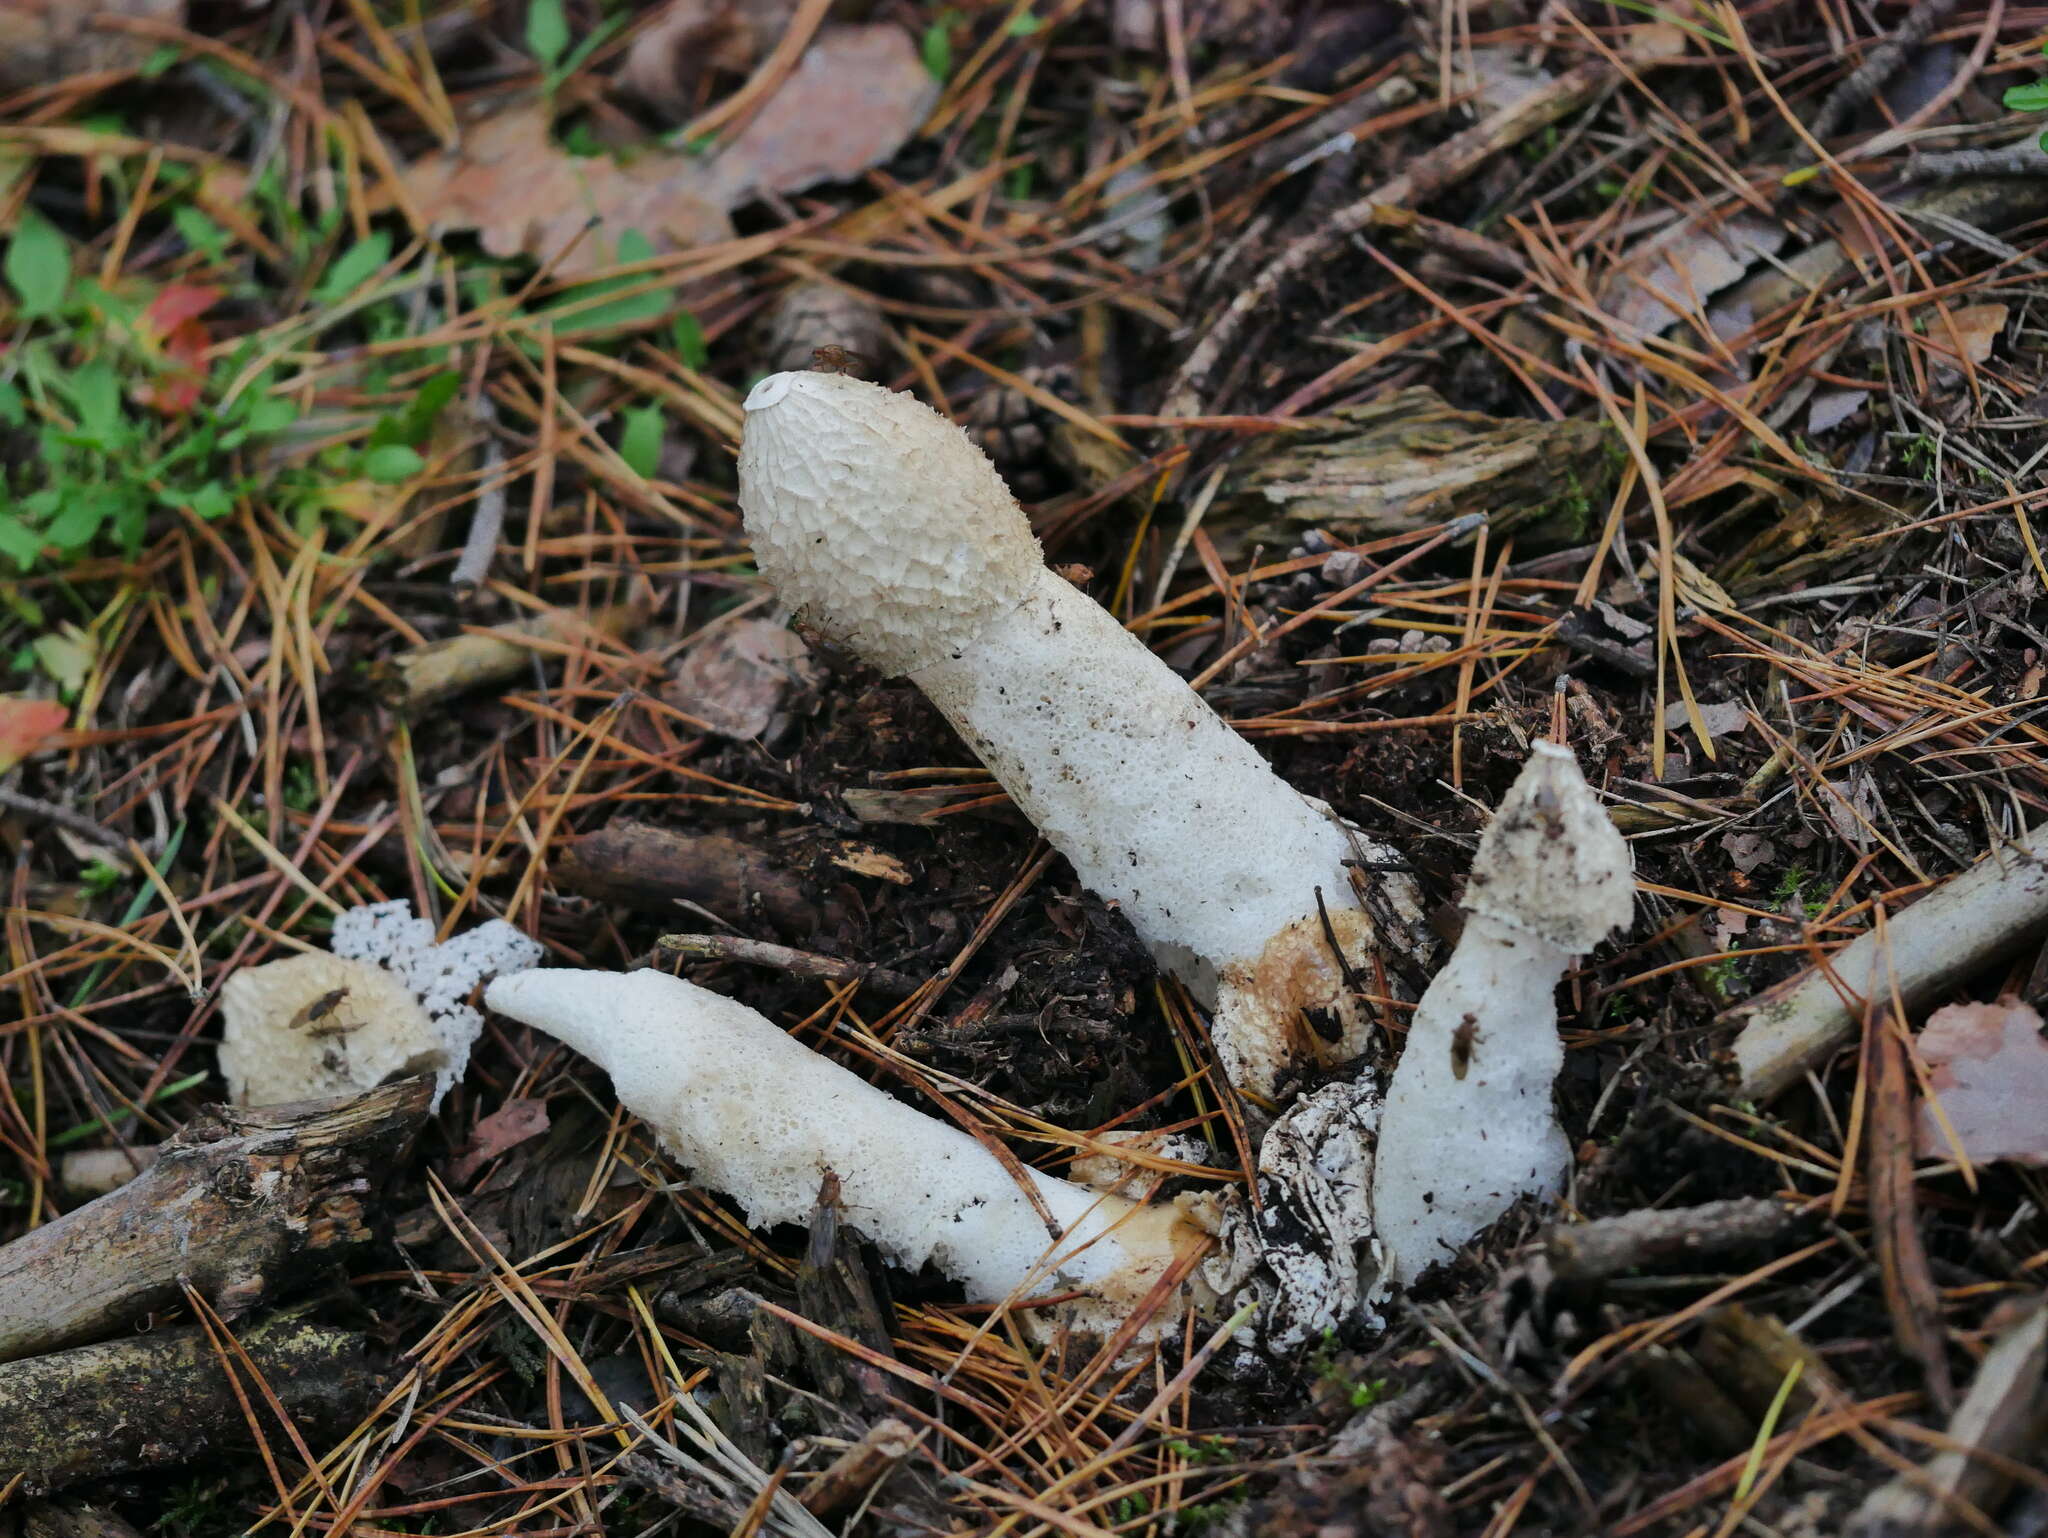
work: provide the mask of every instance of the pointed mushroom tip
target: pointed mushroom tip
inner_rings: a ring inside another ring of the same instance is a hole
[[[495,978],[487,985],[483,999],[489,1010],[546,1032],[588,1057],[603,1061],[595,1048],[603,1039],[602,1017],[608,1012],[607,999],[625,978],[618,974],[592,970],[555,968],[531,970]]]
[[[1572,751],[1556,743],[1538,742],[1484,835],[1475,861],[1466,905],[1473,911],[1519,928],[1567,951],[1584,952],[1633,919],[1632,861],[1629,847],[1581,772]]]

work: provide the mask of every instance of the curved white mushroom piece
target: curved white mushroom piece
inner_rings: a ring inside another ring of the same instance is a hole
[[[700,1184],[733,1197],[755,1229],[808,1217],[825,1173],[837,1175],[846,1216],[897,1263],[915,1271],[928,1260],[964,1285],[970,1301],[986,1303],[1079,1290],[1093,1301],[1061,1311],[1064,1321],[1091,1334],[1108,1334],[1148,1295],[1177,1258],[1208,1237],[1172,1206],[1144,1206],[1030,1170],[1025,1175],[1052,1221],[1051,1228],[1001,1161],[969,1134],[901,1102],[799,1042],[750,1007],[653,969],[621,973],[553,969],[500,978],[485,993],[488,1007],[556,1037],[607,1070],[620,1103],[648,1124]],[[1152,1322],[1155,1327],[1180,1313],[1184,1298],[1169,1300]]]
[[[1553,1195],[1560,1187],[1570,1150],[1554,1113],[1551,1089],[1564,1060],[1555,1004],[1556,986],[1573,959],[1631,920],[1633,889],[1629,848],[1564,747],[1540,741],[1481,840],[1465,893],[1466,923],[1457,948],[1418,1004],[1386,1097],[1373,1173],[1373,1214],[1387,1269],[1382,1281],[1401,1286],[1454,1253],[1524,1195]]]
[[[1046,567],[1026,518],[984,454],[956,427],[912,397],[837,373],[778,373],[751,392],[739,462],[740,502],[761,570],[805,621],[892,674],[907,674],[935,703],[1089,888],[1120,906],[1157,958],[1216,1010],[1213,1033],[1223,1068],[1240,1088],[1274,1098],[1292,1070],[1356,1058],[1368,1023],[1344,972],[1364,966],[1379,935],[1353,888],[1356,866],[1394,859],[1286,784],[1187,685],[1102,608]],[[1379,882],[1385,912],[1406,926],[1420,923],[1413,883],[1400,878]]]

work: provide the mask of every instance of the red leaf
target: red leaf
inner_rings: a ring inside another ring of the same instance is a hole
[[[518,1098],[507,1101],[500,1109],[479,1120],[464,1148],[452,1163],[449,1174],[457,1184],[465,1183],[486,1163],[523,1142],[546,1131],[550,1125],[545,1103],[540,1099]]]
[[[223,290],[212,286],[173,283],[161,289],[144,311],[142,325],[146,338],[155,343],[164,343],[186,326],[193,324],[223,298]],[[197,335],[206,336],[205,329],[200,327]]]
[[[58,702],[13,696],[0,696],[0,774],[4,772],[26,757],[40,749],[48,739],[64,727],[69,717],[68,709]]]

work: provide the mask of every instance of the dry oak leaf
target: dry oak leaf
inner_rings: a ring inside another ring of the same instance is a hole
[[[1957,1140],[1973,1163],[2003,1160],[2030,1165],[2048,1165],[2048,1040],[2042,1039],[2042,1017],[2027,1003],[2009,996],[1996,1002],[1949,1005],[1932,1013],[1917,1040],[1918,1051],[1930,1071],[1928,1084]],[[1954,1148],[1931,1103],[1920,1104],[1916,1140],[1922,1157],[1954,1158]]]
[[[568,279],[616,265],[620,236],[638,230],[657,254],[725,241],[734,234],[727,211],[768,192],[789,194],[828,180],[844,180],[890,158],[916,132],[938,91],[907,33],[892,24],[834,27],[822,33],[787,78],[731,140],[707,158],[651,146],[629,162],[571,155],[551,141],[546,107],[529,102],[469,126],[458,149],[428,154],[403,175],[410,200],[440,226],[476,229],[486,250],[499,257],[528,254]]]
[[[138,68],[158,46],[155,39],[99,27],[101,19],[138,18],[179,25],[183,24],[186,0],[41,0],[0,0],[0,88],[11,89],[50,84],[69,75]]]
[[[685,120],[702,104],[698,99],[699,87],[708,70],[740,75],[751,68],[787,26],[797,10],[796,0],[669,0],[635,36],[614,79],[617,85],[676,123]]]
[[[733,233],[725,211],[707,197],[703,166],[681,155],[652,151],[629,163],[571,155],[551,141],[548,109],[530,102],[470,125],[458,150],[427,155],[406,170],[407,195],[439,225],[475,229],[485,250],[503,259],[526,253],[544,264],[562,256],[554,270],[558,276],[573,277],[616,265],[618,240],[628,230],[638,230],[657,253],[724,241]],[[561,256],[593,220],[597,227]]]
[[[2009,315],[2009,306],[1995,303],[1960,307],[1949,312],[1949,320],[1954,328],[1954,334],[1972,363],[1983,363],[1990,359]],[[1927,319],[1927,335],[1937,342],[1951,345],[1948,328],[1937,315]]]

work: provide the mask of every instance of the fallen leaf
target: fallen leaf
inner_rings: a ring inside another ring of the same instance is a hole
[[[891,158],[915,133],[937,99],[940,90],[904,29],[890,24],[836,26],[821,32],[790,76],[713,160],[708,167],[722,206],[733,209],[767,192],[792,194],[824,182],[848,179]]]
[[[653,255],[724,241],[734,234],[727,212],[765,193],[791,194],[826,180],[847,179],[893,156],[915,132],[935,99],[937,85],[925,71],[907,33],[892,24],[835,27],[822,32],[789,76],[731,141],[707,159],[651,145],[629,160],[572,155],[552,141],[548,107],[532,101],[470,125],[458,149],[427,154],[403,173],[408,196],[445,228],[476,230],[485,249],[495,256],[529,255],[566,279],[618,265],[623,241],[636,231]]]
[[[811,687],[817,682],[817,671],[802,640],[785,626],[766,620],[750,620],[718,630],[686,653],[675,675],[662,690],[663,698],[675,708],[699,720],[717,734],[740,739],[755,739],[768,731],[793,687]]]
[[[37,637],[29,647],[45,671],[67,696],[76,694],[84,685],[97,658],[97,644],[91,634],[68,621],[57,630]]]
[[[50,737],[63,729],[70,716],[67,708],[59,702],[11,695],[0,696],[0,773],[4,773],[41,748]]]
[[[1859,851],[1868,847],[1872,839],[1877,806],[1875,789],[1870,777],[1862,773],[1853,773],[1849,780],[1823,780],[1820,785],[1822,809],[1839,836]]]
[[[1816,435],[1826,432],[1846,421],[1864,406],[1870,392],[1857,389],[1818,390],[1809,402],[1807,427],[1808,433]]]
[[[672,122],[682,122],[705,104],[699,99],[703,79],[710,71],[744,74],[764,55],[795,13],[795,0],[670,0],[635,36],[614,82]]]
[[[1949,320],[1970,361],[1981,364],[1989,359],[2007,321],[2009,310],[2004,304],[1984,304],[1961,307],[1949,312]],[[1949,340],[1949,327],[1937,316],[1929,317],[1927,335],[1938,342]]]
[[[201,317],[221,299],[223,291],[215,287],[173,283],[162,289],[145,309],[137,332],[145,345],[159,352],[166,366],[141,391],[143,402],[164,415],[184,415],[197,405],[206,379],[206,354],[213,340]]]
[[[1749,832],[1733,832],[1724,836],[1721,843],[1733,866],[1745,876],[1776,860],[1776,848],[1766,836]]]
[[[1682,317],[1704,310],[1707,299],[1741,279],[1755,263],[1777,252],[1790,237],[1783,223],[1746,212],[1694,214],[1638,244],[1624,257],[1601,297],[1602,306],[1620,325],[1644,336],[1659,333]]]
[[[2010,997],[1994,1002],[1950,1005],[1932,1013],[1918,1038],[1918,1050],[1929,1071],[1929,1088],[1972,1163],[2006,1160],[2027,1165],[2048,1165],[2048,1040],[2042,1039],[2042,1017],[2027,1003]],[[1916,1141],[1922,1157],[1954,1158],[1954,1151],[1932,1103],[1921,1103]]]
[[[1719,737],[1729,735],[1745,727],[1749,718],[1747,709],[1738,702],[1702,703],[1698,707],[1700,716],[1709,737]],[[1664,717],[1665,727],[1676,730],[1683,729],[1689,725],[1691,717],[1684,702],[1678,701],[1667,707]]]
[[[100,18],[136,17],[182,26],[186,0],[0,0],[0,86],[9,89],[49,85],[70,75],[134,69],[146,61],[157,47],[156,39],[95,27]]]
[[[475,229],[486,251],[497,257],[529,255],[563,277],[574,277],[617,264],[619,240],[629,231],[639,231],[657,254],[730,239],[733,229],[723,209],[707,198],[705,172],[698,160],[655,149],[630,162],[572,155],[551,141],[549,109],[533,102],[497,114],[469,127],[458,150],[435,152],[413,163],[403,175],[409,196],[445,227]]]
[[[544,1100],[532,1098],[516,1098],[508,1101],[496,1111],[479,1120],[464,1147],[451,1164],[450,1176],[458,1184],[465,1183],[485,1164],[522,1143],[548,1130],[550,1124]]]

